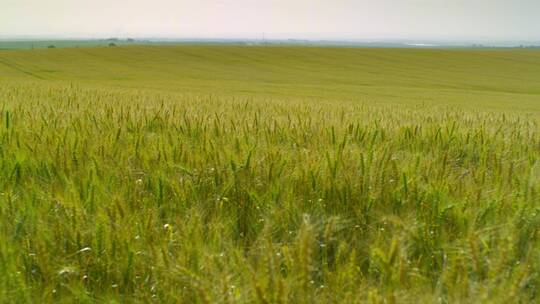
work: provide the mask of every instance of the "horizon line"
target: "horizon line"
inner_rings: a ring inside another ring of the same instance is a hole
[[[113,39],[125,40],[130,39],[139,40],[170,41],[234,41],[236,40],[254,42],[252,41],[292,41],[315,42],[354,43],[405,43],[409,42],[420,43],[448,43],[452,44],[459,43],[474,44],[497,43],[511,44],[512,43],[540,43],[540,38],[536,39],[491,39],[485,38],[481,39],[463,38],[400,38],[383,37],[377,38],[339,38],[323,37],[319,38],[297,37],[269,38],[263,34],[260,38],[248,37],[240,35],[236,36],[217,36],[213,37],[197,36],[171,36],[149,35],[128,35],[124,34],[112,35],[98,35],[91,37],[87,35],[68,35],[64,36],[46,35],[0,35],[0,41],[45,41],[52,40],[61,41],[80,40],[95,41]]]

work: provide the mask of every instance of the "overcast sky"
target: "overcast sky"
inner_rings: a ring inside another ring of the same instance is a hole
[[[214,38],[261,38],[264,32],[267,38],[348,39],[362,40],[393,39],[470,40],[540,40],[540,0],[0,0],[0,38],[22,36],[103,38],[112,36],[125,37]]]

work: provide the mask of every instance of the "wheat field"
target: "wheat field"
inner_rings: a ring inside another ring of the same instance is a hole
[[[502,49],[477,50],[203,46],[125,46],[113,48],[91,48],[0,51],[0,298],[3,302],[210,303],[486,303],[535,302],[540,293],[540,52],[536,50]]]

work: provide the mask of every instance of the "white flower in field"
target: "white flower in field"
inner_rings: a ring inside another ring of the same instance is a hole
[[[58,275],[62,276],[66,275],[70,275],[76,273],[76,269],[74,267],[70,266],[65,266],[67,267],[64,267],[58,271]]]
[[[143,180],[142,179],[138,179],[134,182],[137,183],[135,184],[139,186],[143,184]]]
[[[92,250],[91,247],[86,247],[81,249],[77,252],[79,253],[90,252]]]
[[[172,229],[172,226],[171,225],[167,223],[168,224],[164,224],[163,228],[164,230],[171,229]]]

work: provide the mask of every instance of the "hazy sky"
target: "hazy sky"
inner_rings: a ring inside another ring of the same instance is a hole
[[[83,37],[97,38],[115,36],[189,38],[260,38],[264,32],[268,38],[349,39],[367,40],[372,39],[431,39],[454,40],[540,40],[540,0],[297,0],[0,0],[0,39],[16,36]]]

